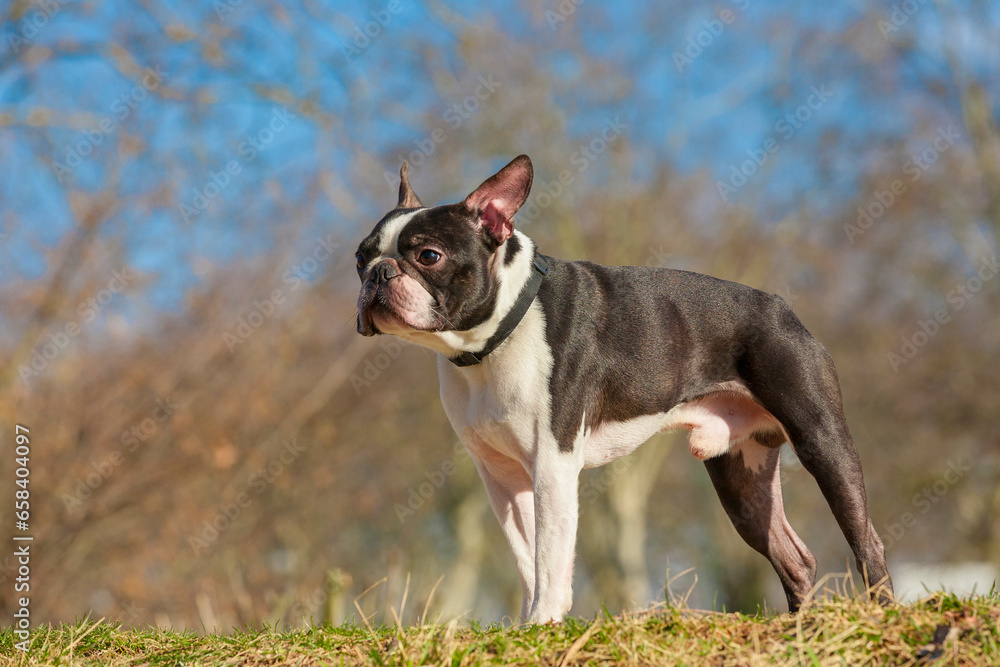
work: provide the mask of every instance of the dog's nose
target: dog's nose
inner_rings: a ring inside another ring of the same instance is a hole
[[[376,284],[380,284],[389,280],[399,274],[398,265],[393,261],[389,260],[385,260],[372,267],[371,281]]]

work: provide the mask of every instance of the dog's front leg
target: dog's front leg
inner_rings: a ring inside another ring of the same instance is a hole
[[[492,507],[513,554],[522,589],[521,619],[527,619],[533,603],[535,588],[535,528],[533,495],[531,478],[518,461],[495,455],[481,458],[473,457],[488,494]],[[475,451],[485,451],[481,448]]]
[[[535,603],[529,618],[529,622],[540,623],[561,620],[572,606],[572,577],[578,514],[578,482],[580,466],[573,456],[560,453],[554,459],[536,463],[533,481],[536,530],[535,563]]]

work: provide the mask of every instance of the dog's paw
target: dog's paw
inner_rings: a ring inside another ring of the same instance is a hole
[[[560,613],[536,613],[531,615],[526,623],[536,625],[544,625],[553,626],[562,623],[564,614]]]

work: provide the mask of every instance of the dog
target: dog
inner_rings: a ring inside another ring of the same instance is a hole
[[[573,567],[578,515],[578,479],[581,469],[603,465],[629,453],[660,430],[687,429],[690,452],[704,462],[720,500],[740,536],[773,564],[792,612],[801,607],[815,583],[816,560],[785,519],[779,476],[779,448],[787,441],[819,485],[850,546],[870,594],[884,604],[893,599],[883,545],[869,516],[861,463],[844,416],[840,386],[831,357],[779,296],[697,273],[654,267],[605,266],[585,261],[568,261],[542,255],[528,236],[514,228],[514,217],[529,195],[534,171],[529,157],[521,154],[458,203],[426,208],[409,185],[406,161],[401,166],[398,203],[359,245],[356,258],[361,287],[357,304],[357,331],[364,335],[389,334],[436,351],[441,398],[449,421],[473,459],[515,559],[523,594],[521,618],[532,623],[559,622],[571,608]]]

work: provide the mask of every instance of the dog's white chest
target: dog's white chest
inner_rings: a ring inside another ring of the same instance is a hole
[[[556,448],[550,425],[550,401],[549,381],[553,358],[545,340],[543,312],[536,302],[529,310],[514,334],[496,351],[475,367],[457,368],[441,356],[438,363],[442,402],[452,426],[469,448],[482,448],[472,455],[483,458],[498,454],[518,460],[529,470],[541,447]]]

